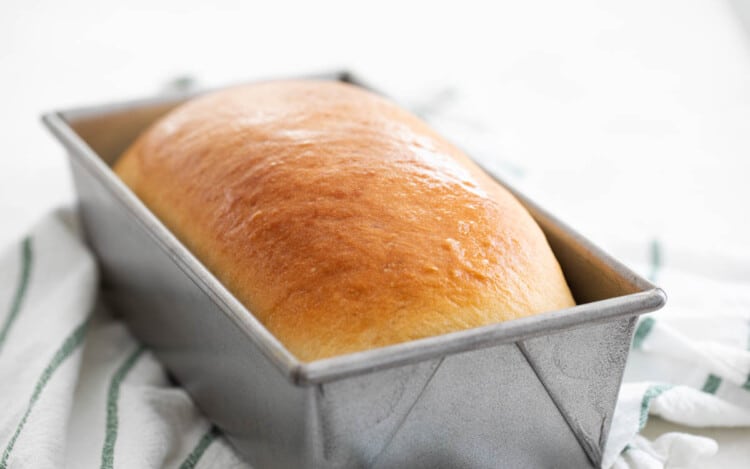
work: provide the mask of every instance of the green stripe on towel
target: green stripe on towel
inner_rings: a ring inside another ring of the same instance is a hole
[[[25,425],[33,408],[38,400],[42,392],[55,372],[66,359],[82,344],[89,321],[88,318],[72,332],[65,340],[42,373],[35,387],[24,414],[13,435],[7,445],[0,461],[0,469],[7,469],[9,459],[15,444]]]
[[[642,430],[646,426],[651,400],[657,397],[666,391],[672,388],[672,385],[668,384],[656,384],[658,385],[653,385],[646,389],[642,398],[639,422],[639,430]]]
[[[19,313],[28,287],[28,283],[30,276],[33,256],[32,239],[28,237],[21,242],[21,266],[17,288],[12,301],[9,312],[0,330],[0,350],[1,350],[9,332]]]
[[[102,469],[112,469],[114,460],[114,450],[117,437],[119,423],[118,412],[118,402],[121,385],[127,375],[131,370],[144,351],[144,347],[140,345],[125,360],[116,371],[111,380],[108,393],[107,402],[106,427],[106,432],[104,445],[102,449],[101,466]]]
[[[750,374],[749,374],[745,382],[742,387],[744,388],[742,389],[749,390],[750,392]]]
[[[655,323],[654,319],[650,317],[644,317],[639,323],[633,338],[632,349],[640,349],[645,339],[650,333]]]
[[[650,260],[651,270],[649,276],[649,278],[652,283],[656,283],[661,269],[663,257],[661,243],[657,239],[653,239],[650,245]]]
[[[186,459],[180,466],[180,469],[191,469],[195,468],[197,464],[207,449],[220,433],[221,432],[213,424],[210,429],[203,435],[196,446]]]
[[[720,386],[722,382],[721,378],[713,374],[709,374],[702,388],[703,392],[711,394],[715,394]]]

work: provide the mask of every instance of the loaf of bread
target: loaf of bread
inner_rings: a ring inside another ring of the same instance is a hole
[[[539,227],[519,202],[458,150],[416,117],[383,98],[348,84],[313,80],[270,82],[236,87],[204,95],[179,106],[144,132],[115,165],[116,173],[216,277],[300,360],[309,361],[505,321],[575,305],[559,265]]]

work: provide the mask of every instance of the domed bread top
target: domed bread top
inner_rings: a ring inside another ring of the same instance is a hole
[[[115,166],[117,174],[207,268],[300,360],[309,361],[485,325],[575,305],[560,268],[540,228],[518,201],[457,149],[414,116],[386,100],[354,86],[328,81],[279,81],[235,87],[201,96],[176,108],[141,135]]]

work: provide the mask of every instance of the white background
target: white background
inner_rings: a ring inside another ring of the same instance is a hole
[[[0,247],[12,241],[51,208],[75,200],[62,150],[38,123],[41,111],[160,93],[174,78],[189,75],[206,85],[345,67],[351,68],[406,104],[418,105],[441,93],[452,97],[460,126],[482,128],[474,147],[502,168],[538,168],[521,178],[524,188],[553,212],[618,255],[620,240],[639,242],[653,238],[704,257],[750,252],[750,39],[750,8],[744,0],[517,1],[501,2],[357,2],[142,1],[112,2],[98,1],[0,0]],[[750,439],[750,432],[718,432],[728,440],[714,465],[723,467],[742,454],[738,442]]]

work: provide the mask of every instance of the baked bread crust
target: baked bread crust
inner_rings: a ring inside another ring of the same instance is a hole
[[[236,87],[204,95],[177,107],[142,134],[117,163],[114,171],[217,278],[300,360],[309,361],[518,318],[575,305],[559,266],[540,228],[518,201],[453,146],[417,118],[382,98],[351,85],[325,81],[277,81]]]

